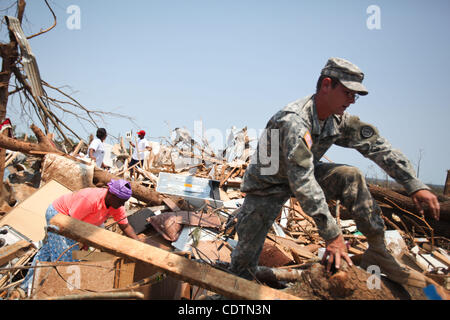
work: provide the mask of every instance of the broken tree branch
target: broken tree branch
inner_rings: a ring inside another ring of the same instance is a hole
[[[35,134],[38,140],[38,144],[19,140],[2,135],[0,135],[0,148],[4,148],[13,151],[18,151],[24,153],[29,154],[33,151],[44,151],[48,152],[61,153],[54,145],[44,134],[37,126],[31,124],[30,128]]]
[[[47,1],[48,0],[44,0],[47,6],[51,12],[53,16],[54,20],[54,24],[50,27],[45,30],[41,30],[41,31],[33,35],[27,37],[27,39],[31,39],[32,38],[40,35],[45,33],[49,31],[55,27],[57,23],[57,19],[55,14],[50,6]]]
[[[409,211],[414,212],[418,212],[412,200],[408,197],[402,195],[394,191],[388,189],[373,185],[369,184],[369,190],[374,198],[382,202],[386,199],[388,199],[392,201],[401,207]],[[450,222],[450,201],[440,203],[440,219],[445,221]],[[429,209],[427,205],[424,205],[425,212],[429,212]]]
[[[208,265],[193,261],[167,251],[118,234],[75,219],[62,214],[57,214],[50,221],[50,225],[58,227],[58,233],[72,239],[100,249],[118,256],[135,261],[140,261],[154,266],[158,269],[174,277],[218,293],[233,299],[272,300],[276,299],[285,300],[299,299],[298,297],[264,286],[259,285],[255,283],[214,268]]]

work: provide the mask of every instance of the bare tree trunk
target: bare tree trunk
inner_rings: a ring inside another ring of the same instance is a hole
[[[14,35],[11,31],[9,32],[10,42],[7,44],[0,44],[0,54],[2,58],[2,69],[0,73],[0,120],[3,121],[6,116],[6,109],[8,100],[9,92],[8,94],[9,84],[18,55],[18,45]],[[26,4],[24,0],[18,0],[18,18],[21,23],[22,20]]]
[[[407,197],[389,189],[382,188],[374,185],[369,185],[369,190],[374,198],[379,201],[384,202],[389,204],[389,202],[386,202],[386,199],[391,201],[395,203],[400,207],[409,211],[417,213],[417,209],[414,204],[411,198]],[[450,201],[440,202],[440,220],[450,222]],[[428,206],[424,206],[425,212],[429,211]],[[427,221],[432,219],[427,217]]]
[[[7,44],[0,44],[0,53],[2,60],[2,69],[0,73],[0,123],[4,121],[6,117],[6,113],[9,94],[9,84],[15,63],[18,58],[18,53],[17,42],[13,33],[11,31],[9,32],[10,42]],[[1,180],[0,193],[0,199],[2,199],[3,180],[5,165],[6,150],[3,147],[0,151],[0,176]],[[26,4],[24,0],[18,0],[18,18],[21,23],[23,16]]]

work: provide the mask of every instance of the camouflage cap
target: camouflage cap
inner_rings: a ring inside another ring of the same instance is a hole
[[[364,73],[355,65],[347,60],[340,58],[333,57],[328,60],[324,68],[322,69],[321,74],[322,75],[330,76],[336,78],[347,88],[351,90],[356,92],[361,95],[367,95],[368,91],[362,83],[364,77]]]

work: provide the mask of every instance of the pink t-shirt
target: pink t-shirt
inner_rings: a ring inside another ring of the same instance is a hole
[[[108,190],[104,188],[85,188],[73,193],[62,196],[53,202],[53,207],[60,213],[71,216],[73,218],[98,226],[105,222],[108,217],[112,216],[114,220],[121,224],[127,224],[128,222],[126,212],[123,206],[117,209],[111,207],[107,208],[105,202],[105,197]]]

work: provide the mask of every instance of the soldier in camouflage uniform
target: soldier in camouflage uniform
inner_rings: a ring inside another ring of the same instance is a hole
[[[358,67],[346,60],[338,58],[330,58],[322,70],[317,85],[316,94],[293,102],[277,113],[269,120],[265,132],[260,139],[257,150],[245,174],[241,188],[246,195],[244,203],[237,217],[236,229],[239,239],[236,249],[232,252],[231,271],[250,280],[257,265],[266,235],[284,204],[291,196],[295,196],[299,201],[304,211],[314,219],[320,235],[326,242],[326,250],[323,262],[327,261],[327,271],[334,262],[336,268],[340,267],[341,259],[352,265],[340,228],[328,210],[327,200],[338,199],[351,211],[358,228],[368,239],[369,247],[362,259],[364,266],[375,264],[380,266],[382,272],[395,281],[421,287],[425,286],[425,280],[422,275],[403,266],[387,251],[384,240],[385,224],[380,214],[381,210],[370,194],[363,175],[357,168],[340,164],[319,162],[323,155],[334,144],[359,151],[363,156],[372,160],[404,187],[422,212],[421,203],[428,204],[435,219],[439,219],[439,204],[436,196],[429,191],[429,187],[417,179],[412,166],[409,161],[400,151],[393,148],[379,133],[377,128],[347,113],[345,109],[357,99],[358,95],[365,95],[369,93],[362,83],[364,75]],[[267,157],[271,158],[273,163],[268,163]]]

